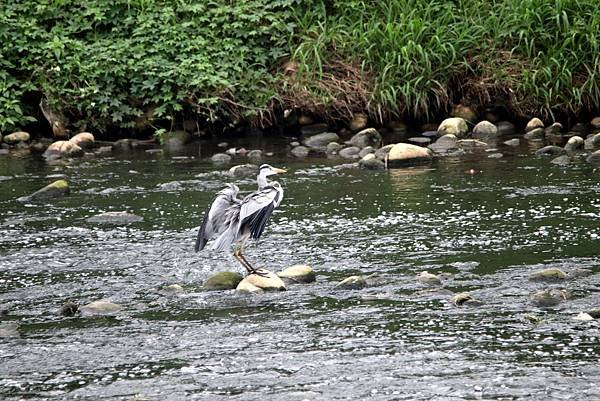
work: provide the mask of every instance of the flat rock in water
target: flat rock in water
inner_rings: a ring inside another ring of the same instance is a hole
[[[536,281],[550,281],[552,282],[561,281],[567,278],[567,274],[560,269],[556,268],[547,268],[535,272],[531,274],[529,278]]]
[[[184,288],[181,285],[177,284],[172,284],[161,288],[161,291],[167,294],[180,294],[185,292]]]
[[[415,145],[403,143],[396,143],[390,150],[388,154],[388,165],[389,167],[410,165],[428,163],[434,158],[430,149]]]
[[[520,145],[520,141],[518,138],[514,138],[503,142],[504,145],[511,146],[515,147]]]
[[[570,164],[572,162],[571,161],[570,157],[566,155],[562,155],[551,160],[551,163],[557,165],[562,166],[566,166]]]
[[[508,121],[501,121],[496,124],[497,130],[499,135],[510,135],[515,133],[516,129],[515,125]]]
[[[446,134],[437,139],[437,141],[427,147],[434,152],[439,153],[445,153],[453,149],[458,148],[458,138],[453,134]]]
[[[289,279],[295,282],[302,283],[310,283],[316,281],[316,275],[314,271],[310,266],[306,265],[294,265],[281,271],[276,274],[281,278]]]
[[[336,285],[336,288],[356,290],[357,289],[361,289],[367,287],[367,282],[363,276],[351,276],[343,280]]]
[[[489,146],[488,143],[475,139],[462,139],[457,141],[457,145],[460,147],[458,148],[467,149],[484,148]]]
[[[582,312],[581,312],[573,318],[573,320],[584,321],[591,321],[595,319],[590,315],[588,313]]]
[[[425,137],[412,137],[407,139],[407,141],[417,145],[427,145],[431,143],[431,138]]]
[[[451,302],[456,306],[479,306],[483,304],[481,301],[473,297],[468,293],[458,293],[451,298]]]
[[[375,150],[381,146],[382,138],[380,133],[376,129],[372,128],[368,128],[359,132],[352,137],[346,144],[357,147],[361,149],[368,146],[372,146]]]
[[[90,217],[86,220],[88,223],[103,224],[108,224],[121,225],[134,223],[143,221],[143,217],[132,214],[127,212],[117,211],[115,212],[107,212],[99,214],[95,216]]]
[[[564,148],[558,146],[552,145],[548,145],[537,150],[536,153],[537,156],[556,156],[564,154],[566,152]]]
[[[285,291],[286,289],[285,284],[279,276],[272,272],[264,269],[258,269],[262,273],[266,273],[266,276],[263,276],[255,274],[251,274],[247,276],[240,282],[236,288],[236,292],[237,291],[245,292],[245,288],[249,288],[256,287],[264,291]]]
[[[118,304],[112,302],[108,300],[98,300],[85,305],[80,307],[79,310],[83,316],[100,315],[113,314],[121,310],[122,306]]]
[[[303,140],[303,144],[308,147],[319,150],[325,151],[329,143],[339,141],[339,137],[336,133],[330,132],[324,132],[326,133],[317,134],[309,137]]]
[[[202,287],[205,290],[213,291],[214,290],[226,290],[235,289],[244,278],[238,273],[234,272],[220,272],[208,278],[204,283]]]
[[[19,202],[20,201],[45,200],[65,196],[70,193],[69,185],[67,181],[63,179],[61,179],[53,182],[30,195],[25,197],[18,198]]]

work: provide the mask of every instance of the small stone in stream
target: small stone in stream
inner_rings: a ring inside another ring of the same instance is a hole
[[[326,147],[326,153],[331,154],[336,154],[339,150],[343,148],[344,147],[340,144],[336,142],[330,142],[332,143],[328,143]]]
[[[80,307],[79,310],[81,312],[82,316],[99,315],[113,314],[121,310],[122,306],[118,304],[112,302],[108,300],[98,300],[85,305]]]
[[[432,144],[428,145],[429,149],[437,153],[445,153],[449,151],[458,147],[458,140],[455,134],[446,134],[437,139],[437,141]]]
[[[222,148],[228,148],[226,147],[230,145],[226,142],[221,142],[217,144],[217,147]]]
[[[545,134],[548,135],[553,135],[560,134],[560,133],[563,129],[563,127],[561,123],[556,122],[554,123],[548,127],[545,128]]]
[[[368,120],[367,116],[365,114],[361,113],[355,113],[349,125],[351,131],[356,132],[366,128]]]
[[[177,284],[172,284],[162,288],[162,291],[169,294],[177,294],[184,293],[185,291],[183,287],[181,285]]]
[[[410,137],[412,138],[408,138],[407,141],[417,145],[427,145],[431,143],[431,138],[425,137]]]
[[[217,164],[225,164],[229,163],[232,159],[233,158],[229,155],[224,153],[217,153],[212,156],[210,160],[214,163]]]
[[[330,132],[323,133],[311,136],[303,140],[303,144],[308,147],[311,148],[323,151],[326,150],[327,144],[333,142],[337,142],[340,138],[336,133]]]
[[[588,313],[582,312],[580,313],[574,317],[573,316],[573,320],[582,321],[591,321],[595,319],[590,315]]]
[[[69,139],[69,141],[77,145],[83,149],[90,147],[94,145],[95,138],[94,138],[93,134],[92,134],[88,132],[82,132]]]
[[[301,146],[295,146],[291,151],[292,155],[296,156],[294,157],[302,158],[307,157],[309,153],[309,149],[307,147]]]
[[[144,220],[143,217],[137,215],[122,211],[115,211],[113,212],[105,212],[88,218],[85,220],[89,223],[100,224],[107,224],[122,225],[140,222]]]
[[[527,132],[524,136],[525,139],[530,140],[540,140],[544,138],[544,129],[542,128],[536,128],[532,130]]]
[[[20,334],[18,330],[18,324],[10,322],[3,322],[1,323],[0,324],[0,338],[16,338],[20,337]]]
[[[244,177],[248,176],[248,177],[257,175],[258,170],[258,166],[253,164],[245,164],[241,165],[238,165],[234,166],[229,169],[229,174],[230,174],[235,177]]]
[[[508,121],[501,121],[496,124],[496,125],[498,132],[499,135],[511,135],[515,133],[516,129],[515,125]]]
[[[498,159],[503,157],[503,154],[501,153],[493,153],[487,156],[487,157],[491,159]]]
[[[220,272],[208,278],[204,283],[202,287],[205,290],[213,291],[214,290],[226,290],[235,289],[238,285],[244,278],[238,273],[234,272]]]
[[[276,274],[281,278],[286,278],[299,283],[310,283],[316,281],[316,275],[314,271],[310,266],[306,265],[293,265]]]
[[[466,293],[460,293],[455,295],[451,298],[451,302],[456,306],[479,306],[483,304],[480,300],[473,298],[470,294]]]
[[[347,278],[338,283],[337,282],[336,288],[355,290],[364,288],[367,286],[367,282],[363,276],[351,276]]]
[[[256,163],[260,163],[261,162],[263,153],[262,150],[252,150],[248,152],[247,156],[249,159],[250,160]]]
[[[547,289],[538,291],[531,296],[531,300],[534,305],[544,308],[548,307],[552,307],[557,305],[561,302],[569,298],[569,294],[566,290],[554,289]]]
[[[379,159],[375,157],[375,155],[371,153],[366,155],[360,160],[358,164],[361,169],[370,170],[384,170],[385,168],[385,163]]]
[[[586,159],[587,162],[589,163],[596,164],[600,164],[600,150],[597,150],[589,155]]]
[[[498,133],[498,129],[495,125],[488,121],[481,121],[474,127],[472,133],[474,138],[482,139],[486,139],[492,137],[496,137]]]
[[[515,147],[520,145],[520,141],[518,138],[514,138],[503,142],[504,145],[511,146]]]
[[[22,197],[16,200],[22,201],[41,200],[45,200],[60,197],[67,196],[70,192],[69,185],[67,181],[63,179],[55,181],[54,182],[44,187],[39,190],[28,196]]]
[[[374,148],[370,146],[368,146],[364,148],[359,152],[359,157],[362,158],[369,154],[373,153],[374,152]]]
[[[358,159],[361,148],[360,148],[356,146],[349,146],[351,147],[344,148],[339,151],[338,154],[340,157],[348,159]]]
[[[525,128],[525,132],[529,132],[535,129],[542,128],[543,130],[544,126],[544,123],[538,118],[532,118],[527,124]]]
[[[565,150],[571,152],[580,149],[582,149],[584,145],[584,140],[582,137],[578,136],[574,136],[570,138],[569,139],[565,146]]]
[[[465,149],[484,148],[490,145],[486,144],[488,143],[475,139],[463,139],[457,141],[457,145],[461,148]]]
[[[541,148],[536,151],[536,155],[539,156],[556,156],[564,154],[566,152],[564,148],[557,146],[553,145],[549,145]]]
[[[376,129],[372,128],[368,128],[360,131],[356,134],[348,141],[346,141],[346,144],[356,147],[358,147],[361,149],[370,146],[376,149],[381,146],[382,138],[380,133]]]
[[[572,162],[571,161],[570,157],[566,155],[562,155],[551,160],[551,163],[560,166],[566,166],[570,164]]]
[[[449,118],[442,121],[437,130],[439,137],[449,134],[455,135],[457,138],[461,138],[465,136],[468,131],[468,127],[466,121],[462,118],[456,117],[452,117],[454,118]]]
[[[68,317],[74,316],[78,311],[79,310],[79,306],[75,303],[71,301],[67,301],[66,303],[62,305],[59,311],[60,315]]]
[[[556,268],[547,268],[535,272],[531,274],[529,278],[536,281],[548,281],[552,282],[561,281],[567,278],[567,274],[560,269]]]
[[[441,281],[437,275],[429,273],[430,272],[424,271],[417,275],[417,281],[423,284],[430,285],[441,285]]]
[[[588,311],[588,314],[594,318],[595,319],[600,319],[600,307],[596,307],[598,308],[593,308]]]
[[[241,281],[236,288],[236,291],[242,291],[243,293],[245,287],[249,284],[255,287],[259,288],[264,291],[285,291],[286,289],[285,284],[279,276],[272,272],[262,268],[257,270],[262,273],[267,275],[250,274]]]
[[[300,142],[296,141],[294,141],[290,143],[291,148],[292,147],[295,147],[300,146]]]
[[[433,138],[437,137],[438,134],[437,131],[425,131],[421,133],[421,136],[429,138]]]

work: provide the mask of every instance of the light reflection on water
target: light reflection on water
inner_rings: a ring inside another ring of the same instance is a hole
[[[275,270],[300,262],[310,263],[319,273],[317,284],[292,286],[288,292],[247,296],[229,292],[203,293],[199,284],[215,271],[239,269],[231,256],[208,252],[193,254],[192,245],[201,214],[215,191],[232,178],[202,161],[196,152],[185,158],[141,152],[82,162],[66,168],[48,167],[32,158],[0,159],[4,178],[0,182],[0,307],[6,311],[0,327],[6,333],[0,353],[0,394],[6,399],[161,399],[242,400],[263,398],[276,400],[395,399],[599,399],[598,322],[576,322],[571,317],[600,304],[599,174],[583,163],[562,170],[520,151],[500,159],[488,159],[485,154],[437,161],[431,166],[376,173],[337,168],[325,159],[291,162],[275,158],[271,164],[286,166],[291,172],[280,180],[286,191],[284,202],[274,215],[263,240],[248,249],[249,260]],[[529,303],[530,294],[549,285],[527,280],[531,272],[551,265],[571,273],[586,268],[592,272],[551,286],[567,287],[574,297],[553,309],[542,310]],[[72,184],[73,195],[49,204],[21,204],[14,200],[39,188],[55,173],[66,174]],[[66,301],[88,302],[106,297],[125,306],[116,316],[63,318],[55,312]],[[144,221],[123,228],[88,224],[86,218],[105,211],[128,211],[144,217]],[[368,274],[373,285],[359,292],[335,289],[336,281],[356,273]],[[471,308],[457,308],[449,302],[452,292],[470,291],[485,304]],[[424,269],[442,276],[445,289],[432,291],[417,282],[414,276]],[[159,288],[177,282],[187,290],[181,295],[168,295]],[[238,179],[242,191],[254,190],[253,179]],[[535,314],[543,323],[532,324],[527,314]]]

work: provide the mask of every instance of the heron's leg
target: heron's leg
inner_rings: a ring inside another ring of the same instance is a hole
[[[249,274],[253,274],[254,270],[241,255],[241,247],[235,246],[234,251],[234,256],[243,267],[247,270]]]
[[[244,243],[243,241],[240,245],[239,252],[238,254],[241,259],[246,264],[244,265],[249,267],[250,269],[251,274],[254,274],[265,277],[269,274],[262,272],[252,266],[248,260],[245,257],[242,252],[243,250]]]

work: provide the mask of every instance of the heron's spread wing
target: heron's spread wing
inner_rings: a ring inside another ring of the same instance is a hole
[[[281,188],[274,186],[270,186],[249,195],[242,201],[240,212],[239,224],[240,230],[249,229],[252,238],[257,239],[261,236],[268,221],[274,210],[280,203],[283,195]]]
[[[232,206],[237,204],[241,201],[236,198],[238,189],[234,186],[230,186],[217,194],[209,209],[205,212],[203,220],[198,233],[195,245],[195,251],[197,252],[203,249],[208,241],[216,234],[220,234],[228,227],[227,220],[228,214],[225,212]]]

